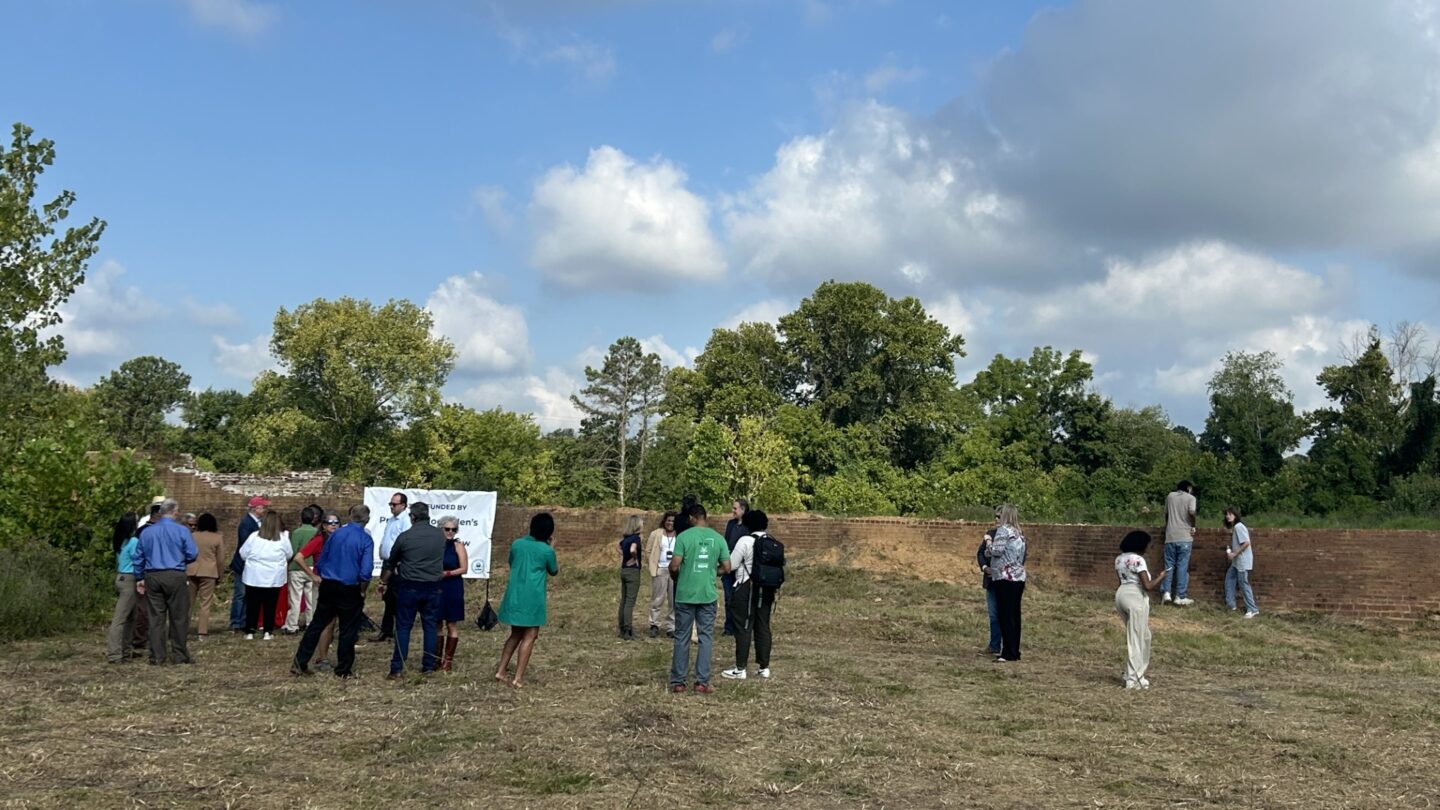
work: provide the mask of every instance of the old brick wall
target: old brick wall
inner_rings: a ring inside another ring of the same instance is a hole
[[[1440,587],[1432,577],[1398,578],[1397,573],[1440,571],[1440,533],[1407,531],[1282,529],[1252,527],[1256,566],[1251,578],[1262,610],[1309,610],[1349,618],[1413,621],[1440,616]],[[342,511],[362,499],[362,488],[315,473],[268,477],[210,475],[183,468],[163,469],[159,475],[166,494],[179,500],[183,511],[210,512],[220,521],[222,536],[232,543],[247,498],[258,493],[271,498],[279,510],[293,516],[311,502]],[[772,516],[772,529],[791,553],[820,552],[882,541],[918,548],[974,549],[979,526],[952,521],[887,518],[835,519],[803,514]],[[1126,527],[1083,525],[1026,525],[1033,587],[1065,586],[1111,589],[1116,582],[1112,564]],[[620,522],[634,510],[549,508],[557,523],[556,547],[562,552],[590,549],[617,542]],[[1204,528],[1198,532],[1191,564],[1191,597],[1218,605],[1228,562],[1222,550],[1228,543],[1225,531]],[[536,507],[501,505],[496,512],[493,558],[502,566],[511,540],[524,534]],[[1154,571],[1162,569],[1159,538],[1147,556]],[[658,522],[659,513],[645,513],[647,529]],[[1158,538],[1163,537],[1158,528],[1146,527]]]

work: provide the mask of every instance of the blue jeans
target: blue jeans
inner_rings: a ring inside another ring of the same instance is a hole
[[[1188,598],[1188,570],[1193,547],[1193,543],[1165,543],[1164,548],[1164,567],[1172,572],[1165,585],[1166,591],[1171,593],[1174,599],[1181,599]]]
[[[396,589],[396,626],[393,652],[390,671],[393,675],[402,672],[408,657],[410,637],[418,613],[421,622],[423,643],[422,672],[433,672],[437,665],[435,646],[438,634],[441,594],[441,582],[417,582],[395,579],[390,585]]]
[[[986,587],[985,591],[989,622],[989,629],[990,637],[987,649],[998,654],[1001,649],[1002,638],[998,612],[998,608],[994,590]]]
[[[230,630],[243,630],[246,625],[246,611],[245,588],[240,573],[236,572],[234,576],[229,624]]]
[[[675,603],[675,635],[669,683],[683,685],[687,682],[690,668],[689,658],[691,629],[698,624],[698,652],[695,665],[696,683],[708,685],[710,679],[711,657],[714,625],[718,606],[714,602],[707,604]]]
[[[1248,580],[1249,570],[1239,570],[1232,565],[1227,571],[1224,583],[1224,596],[1226,604],[1232,610],[1236,608],[1236,586],[1238,582],[1247,612],[1259,612]]]

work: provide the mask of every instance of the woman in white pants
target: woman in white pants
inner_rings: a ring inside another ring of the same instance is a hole
[[[675,512],[666,512],[662,518],[660,524],[649,536],[645,554],[648,561],[651,590],[649,621],[649,637],[656,638],[663,629],[668,637],[673,637],[675,622],[673,596],[673,585],[667,568],[672,555],[676,538],[675,525]]]
[[[1127,654],[1124,681],[1125,689],[1148,689],[1150,684],[1146,676],[1151,656],[1151,635],[1148,624],[1150,604],[1145,591],[1158,589],[1170,572],[1166,570],[1152,579],[1143,555],[1151,542],[1151,537],[1147,532],[1137,530],[1129,533],[1123,538],[1120,547],[1121,554],[1115,559],[1115,568],[1120,581],[1115,597],[1116,609],[1126,624]]]

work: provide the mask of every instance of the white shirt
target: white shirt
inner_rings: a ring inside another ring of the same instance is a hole
[[[669,571],[665,571],[673,555],[676,538],[674,535],[662,535],[658,543],[657,565],[667,577]]]
[[[746,582],[750,577],[754,553],[755,534],[748,534],[738,539],[730,556],[731,565],[736,587]]]
[[[1115,559],[1115,568],[1121,585],[1134,584],[1141,584],[1140,572],[1149,573],[1147,563],[1143,557],[1134,553],[1123,553]]]
[[[382,560],[387,560],[392,550],[395,540],[402,533],[412,527],[408,508],[399,515],[385,519],[379,551],[380,556]]]
[[[288,532],[282,532],[279,540],[269,540],[261,538],[258,531],[250,535],[242,546],[239,553],[245,564],[242,580],[247,587],[277,588],[286,584],[288,563],[292,555]]]

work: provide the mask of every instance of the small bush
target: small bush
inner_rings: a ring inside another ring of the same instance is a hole
[[[110,603],[110,578],[105,571],[72,561],[66,553],[37,541],[0,548],[0,642],[40,637],[92,626]]]

